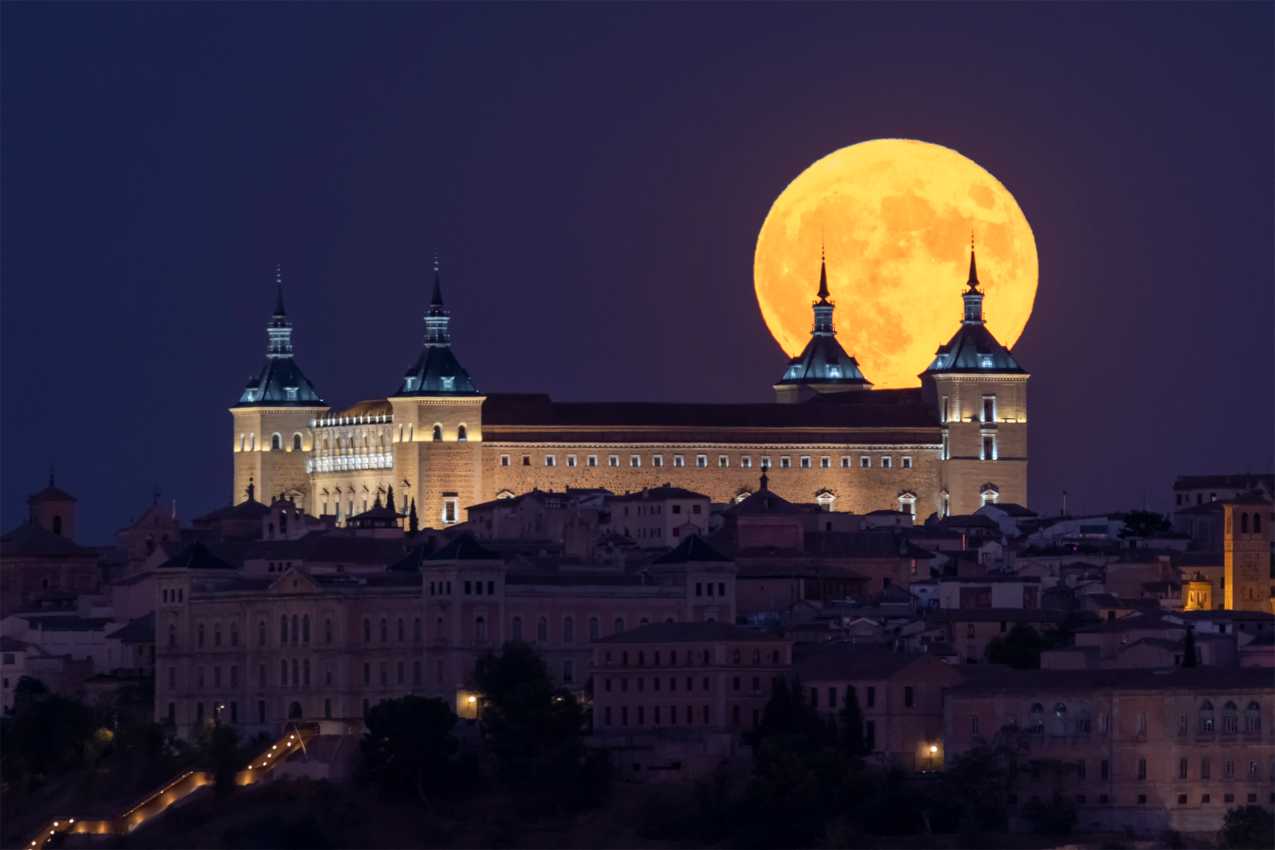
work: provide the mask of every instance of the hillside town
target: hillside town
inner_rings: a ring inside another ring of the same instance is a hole
[[[578,701],[588,719],[586,747],[607,756],[617,783],[693,783],[748,764],[778,684],[834,727],[853,704],[866,760],[917,777],[939,775],[973,751],[1011,743],[1029,765],[1007,800],[1012,822],[1041,801],[1066,800],[1079,830],[1201,833],[1219,830],[1227,811],[1242,805],[1275,806],[1275,582],[1271,557],[1275,475],[1180,476],[1173,486],[1171,516],[1135,511],[1086,516],[1042,515],[1014,503],[988,503],[971,513],[915,519],[909,511],[836,512],[817,502],[792,502],[771,491],[765,467],[753,492],[729,503],[671,484],[618,493],[598,488],[530,491],[468,506],[465,519],[440,529],[423,528],[393,493],[345,521],[308,514],[289,499],[244,500],[187,521],[157,494],[107,546],[77,540],[80,502],[53,480],[29,497],[29,517],[0,540],[3,709],[12,714],[34,681],[51,693],[145,715],[178,739],[194,740],[216,725],[272,739],[304,727],[310,745],[276,769],[308,777],[349,778],[358,748],[336,743],[361,733],[376,705],[409,696],[443,699],[462,724],[482,724],[487,699],[475,674],[485,657],[517,643],[538,654],[555,687]]]

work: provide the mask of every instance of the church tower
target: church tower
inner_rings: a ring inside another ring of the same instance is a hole
[[[1224,601],[1226,610],[1257,611],[1272,613],[1272,582],[1270,578],[1272,525],[1272,503],[1260,495],[1241,496],[1221,503],[1223,514]]]
[[[265,365],[257,376],[249,380],[237,404],[230,408],[233,419],[234,478],[232,504],[254,499],[269,505],[272,498],[285,494],[304,509],[309,487],[305,454],[312,448],[311,421],[328,407],[294,359],[291,324],[284,307],[281,274],[276,270],[276,305],[267,329],[268,342]]]
[[[388,398],[392,408],[395,477],[400,480],[403,503],[414,499],[422,527],[444,527],[464,520],[464,508],[479,501],[481,478],[482,407],[484,400],[451,348],[450,315],[443,301],[440,270],[435,260],[432,298],[425,314],[424,347],[414,364],[404,375],[398,392]]]
[[[799,356],[791,359],[780,381],[774,385],[777,403],[790,403],[803,401],[816,395],[868,389],[872,385],[863,375],[855,359],[845,352],[837,340],[833,320],[834,305],[829,299],[827,280],[826,259],[821,252],[820,278],[817,299],[812,305],[814,322],[810,340]]]
[[[972,239],[962,323],[950,341],[938,349],[933,363],[921,376],[924,398],[937,409],[942,428],[940,503],[934,507],[941,516],[972,513],[984,504],[1002,502],[1027,505],[1027,382],[1030,375],[986,327],[983,315],[983,293],[978,275]]]

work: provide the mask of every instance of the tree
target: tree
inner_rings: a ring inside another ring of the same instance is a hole
[[[1078,819],[1075,803],[1057,793],[1048,801],[1033,799],[1024,806],[1023,812],[1037,834],[1055,836],[1065,836],[1070,834]]]
[[[1193,668],[1198,666],[1198,656],[1193,625],[1188,625],[1186,631],[1184,642],[1182,661],[1182,667],[1187,668]]]
[[[409,533],[414,535],[419,532],[419,524],[414,496],[410,501],[409,520]]]
[[[439,699],[408,696],[379,702],[369,710],[361,746],[365,770],[388,797],[414,797],[425,804],[448,791],[455,779],[455,760],[459,745],[454,730],[457,718],[447,703]]]
[[[238,731],[233,725],[217,724],[210,730],[204,743],[202,761],[214,776],[214,791],[219,796],[226,796],[235,789],[235,777],[246,761],[240,752]]]
[[[862,712],[858,702],[856,689],[852,686],[848,688],[845,704],[840,711],[841,738],[843,750],[848,757],[855,759],[863,758],[870,753],[864,731],[864,725]]]
[[[392,484],[388,486],[386,506],[388,510],[397,513],[393,488]]]
[[[1124,515],[1124,527],[1120,533],[1121,538],[1140,537],[1149,537],[1171,531],[1171,526],[1166,517],[1159,513],[1148,511],[1132,511]]]
[[[1275,815],[1255,804],[1229,809],[1225,816],[1221,837],[1223,846],[1240,850],[1255,850],[1269,848],[1275,846]]]
[[[1042,635],[1031,626],[1022,622],[1013,626],[1007,634],[992,639],[987,645],[986,656],[990,663],[1003,664],[1015,669],[1039,669],[1041,651],[1067,644],[1067,636],[1065,632],[1057,630]]]
[[[488,653],[476,664],[475,681],[482,695],[481,720],[484,739],[496,763],[501,780],[514,791],[541,799],[545,805],[575,807],[597,804],[608,788],[609,765],[600,754],[591,754],[585,749],[583,736],[588,717],[573,694],[556,688],[542,659],[529,645],[519,642],[506,643],[499,654]]]

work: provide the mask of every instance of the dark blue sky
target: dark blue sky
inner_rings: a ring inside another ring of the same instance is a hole
[[[1275,420],[1272,4],[615,5],[7,4],[0,5],[3,125],[0,284],[1,525],[16,525],[54,459],[60,484],[80,496],[82,539],[102,542],[148,502],[157,484],[186,517],[229,501],[231,425],[227,409],[263,358],[273,264],[283,264],[300,364],[334,405],[390,392],[419,350],[431,255],[441,253],[458,354],[485,391],[547,391],[565,399],[766,400],[784,361],[758,314],[750,277],[754,240],[769,205],[790,179],[826,152],[869,138],[903,135],[951,146],[988,168],[1015,194],[1038,238],[1041,281],[1034,315],[1015,352],[1031,371],[1032,507],[1053,512],[1067,487],[1073,511],[1167,504],[1176,473],[1271,469]]]

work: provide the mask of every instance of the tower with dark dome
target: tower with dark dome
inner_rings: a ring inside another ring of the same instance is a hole
[[[311,449],[311,425],[314,418],[328,408],[315,387],[301,370],[294,356],[291,324],[284,306],[281,272],[276,269],[276,305],[267,327],[266,361],[258,374],[249,379],[237,403],[229,409],[233,418],[234,477],[232,503],[237,504],[252,498],[269,504],[270,498],[285,494],[303,508],[310,490],[305,453]]]
[[[995,338],[983,321],[983,292],[978,277],[975,248],[971,239],[969,273],[964,293],[962,322],[950,340],[938,348],[931,366],[920,375],[925,399],[936,407],[941,425],[941,514],[970,514],[985,504],[1003,502],[1027,505],[1027,382],[1030,377],[1011,352]]]
[[[820,276],[817,299],[812,306],[814,322],[810,340],[799,356],[791,359],[781,379],[774,386],[777,401],[783,403],[800,402],[817,395],[869,389],[872,384],[863,375],[855,358],[847,353],[837,340],[833,319],[834,304],[829,299],[827,280],[826,258],[821,254]]]

